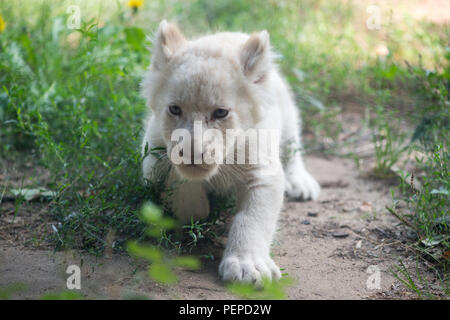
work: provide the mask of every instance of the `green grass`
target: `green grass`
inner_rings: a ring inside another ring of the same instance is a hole
[[[436,275],[443,293],[448,296],[450,292],[449,288],[450,228],[450,175],[448,169],[450,162],[450,154],[448,149],[450,140],[448,129],[450,122],[448,91],[450,82],[450,68],[448,63],[450,59],[450,50],[447,50],[446,57],[447,63],[441,72],[429,72],[420,67],[413,67],[409,66],[408,71],[411,78],[421,84],[413,94],[422,103],[422,108],[416,114],[409,117],[413,120],[418,120],[404,150],[400,148],[386,153],[385,157],[380,157],[381,161],[389,161],[397,157],[397,150],[404,152],[410,151],[415,153],[415,170],[411,172],[400,171],[401,180],[394,197],[393,207],[387,209],[418,235],[418,241],[412,245],[417,251],[419,260],[426,260],[429,267]],[[426,285],[422,284],[423,290],[418,288],[403,265],[397,272],[405,277],[405,284],[420,297],[434,297]],[[401,210],[396,209],[399,203],[405,204],[406,208]],[[423,280],[417,269],[415,279]],[[394,139],[392,133],[390,140],[398,139],[398,134]]]
[[[124,1],[110,2],[80,1],[82,23],[79,30],[67,29],[66,24],[69,14],[65,11],[72,1],[0,1],[0,14],[7,23],[0,36],[0,157],[19,163],[28,162],[47,169],[51,177],[45,187],[57,192],[57,197],[51,202],[49,214],[58,221],[57,232],[47,236],[57,249],[76,248],[99,254],[108,246],[121,250],[129,239],[144,240],[146,227],[139,217],[139,209],[148,201],[165,206],[160,197],[161,184],[144,185],[141,179],[141,157],[139,149],[142,132],[142,122],[146,112],[143,99],[139,95],[139,82],[152,57],[146,48],[151,45],[144,37],[153,33],[162,17],[179,23],[187,36],[219,30],[240,31],[268,30],[274,47],[281,54],[280,65],[293,90],[303,114],[304,129],[309,138],[305,140],[306,151],[339,154],[339,135],[345,125],[337,116],[350,105],[357,105],[361,112],[368,109],[375,147],[378,174],[381,178],[394,167],[405,152],[420,150],[424,160],[418,164],[426,174],[420,178],[422,189],[412,194],[405,185],[409,177],[407,172],[397,195],[410,204],[407,219],[425,239],[448,234],[448,135],[449,27],[410,19],[394,22],[384,18],[381,31],[368,30],[365,26],[366,8],[357,2],[299,0],[285,1],[228,0],[146,1],[145,6],[133,14]],[[207,221],[193,221],[176,233],[164,233],[157,242],[161,245],[180,251],[189,251],[201,242],[215,237],[214,226],[224,211],[232,211],[233,199],[214,197],[213,203],[214,212]],[[386,57],[377,56],[376,49],[381,44],[390,49]],[[439,241],[440,248],[448,248],[448,238]],[[400,130],[402,121],[408,123],[407,131]],[[436,229],[436,218],[443,220]]]
[[[407,151],[409,145],[405,145],[407,134],[397,129],[401,127],[401,122],[395,112],[388,110],[381,106],[377,106],[374,111],[374,116],[370,125],[373,131],[372,134],[372,140],[375,151],[375,161],[374,176],[380,178],[389,178],[396,174],[391,170],[399,161],[401,156]]]

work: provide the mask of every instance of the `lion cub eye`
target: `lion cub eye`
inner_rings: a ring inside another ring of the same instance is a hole
[[[170,113],[177,116],[181,114],[181,108],[179,106],[175,105],[170,105],[169,108]]]
[[[226,109],[218,108],[220,109],[216,109],[213,114],[213,118],[218,119],[225,118],[229,113],[230,112]]]

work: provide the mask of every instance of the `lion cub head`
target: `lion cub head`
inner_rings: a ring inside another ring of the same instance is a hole
[[[272,63],[268,33],[264,31],[250,35],[239,33],[220,33],[190,41],[186,40],[178,28],[164,20],[160,24],[153,43],[153,53],[151,66],[142,83],[142,92],[159,124],[159,130],[164,141],[168,156],[179,174],[184,178],[195,180],[208,179],[220,171],[220,166],[227,164],[226,157],[235,153],[235,143],[226,139],[227,130],[247,130],[256,126],[262,119],[264,111],[263,105],[268,102],[265,96],[265,88]]]

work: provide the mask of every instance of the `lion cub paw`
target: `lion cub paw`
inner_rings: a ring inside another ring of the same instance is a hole
[[[319,196],[320,190],[320,186],[316,180],[305,170],[300,170],[290,173],[286,173],[285,187],[285,191],[288,197],[293,200],[310,200],[308,199],[316,200]]]
[[[241,256],[231,254],[227,256],[224,256],[219,267],[219,274],[224,281],[237,281],[249,283],[254,283],[258,285],[261,285],[264,278],[277,280],[281,278],[280,270],[273,260],[268,256],[257,256],[249,254]]]

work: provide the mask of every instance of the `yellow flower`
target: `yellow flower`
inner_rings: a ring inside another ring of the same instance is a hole
[[[6,23],[1,15],[0,16],[0,32],[2,32],[6,27]]]
[[[143,6],[143,2],[145,1],[141,0],[129,0],[128,5],[130,7],[134,9],[135,9],[139,8]]]

